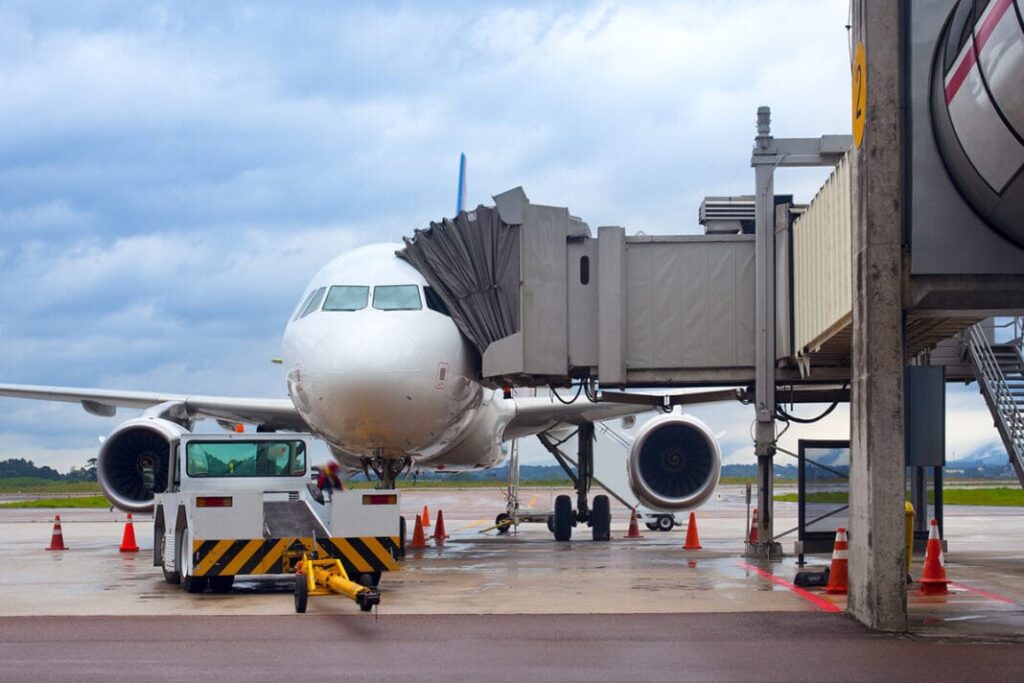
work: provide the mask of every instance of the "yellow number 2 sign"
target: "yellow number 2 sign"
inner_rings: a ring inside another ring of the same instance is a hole
[[[863,140],[866,118],[866,57],[863,43],[858,41],[855,50],[852,72],[852,123],[854,144],[859,150]]]

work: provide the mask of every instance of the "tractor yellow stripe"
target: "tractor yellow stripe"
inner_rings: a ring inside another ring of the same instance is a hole
[[[385,549],[377,538],[371,537],[361,539],[367,547],[381,562],[388,570],[393,570],[397,569],[397,564],[394,560],[389,552]]]
[[[373,568],[345,539],[334,539],[335,544],[356,569],[361,572],[372,572]]]
[[[214,547],[199,563],[194,570],[195,576],[201,576],[205,575],[229,548],[233,545],[233,540],[220,540]]]
[[[263,539],[255,539],[248,542],[228,565],[220,571],[221,575],[230,576],[236,575],[248,560],[263,546]]]
[[[279,539],[273,546],[257,566],[252,570],[251,574],[256,575],[266,573],[269,568],[273,565],[276,560],[280,558],[287,543],[291,539]]]

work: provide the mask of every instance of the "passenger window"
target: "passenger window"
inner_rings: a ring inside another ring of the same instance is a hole
[[[375,286],[373,297],[373,307],[380,310],[420,310],[422,307],[418,285],[388,285],[388,286]]]
[[[317,289],[303,311],[301,317],[305,317],[319,308],[324,296],[326,288],[322,287]]]
[[[580,283],[583,285],[588,285],[590,280],[590,262],[588,256],[582,256],[580,259]]]
[[[364,309],[367,305],[369,290],[369,286],[332,286],[328,293],[323,307],[323,311],[354,311]]]
[[[427,307],[429,309],[450,317],[450,312],[442,299],[432,287],[427,286],[423,288]]]

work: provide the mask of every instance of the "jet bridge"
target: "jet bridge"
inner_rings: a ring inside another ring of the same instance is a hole
[[[481,354],[481,376],[493,386],[566,384],[581,378],[595,380],[605,387],[639,386],[748,384],[754,377],[754,235],[742,234],[627,236],[624,227],[602,226],[595,237],[589,226],[563,207],[532,205],[521,187],[495,196],[495,207],[481,207],[435,224],[409,238],[400,254],[418,268],[441,295],[461,330]]]

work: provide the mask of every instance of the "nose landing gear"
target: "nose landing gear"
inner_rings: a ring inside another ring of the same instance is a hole
[[[361,462],[363,471],[368,480],[373,479],[370,475],[371,469],[376,476],[378,482],[377,489],[394,489],[398,478],[403,471],[411,467],[411,459],[408,455],[400,459],[385,458],[381,454],[371,457],[362,457]]]

